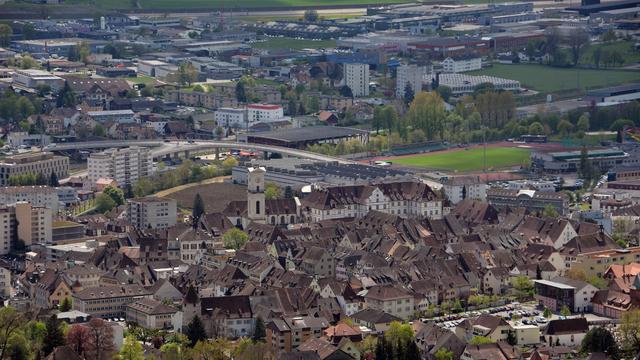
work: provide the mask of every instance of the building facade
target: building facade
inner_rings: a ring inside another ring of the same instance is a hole
[[[58,156],[45,152],[32,152],[6,157],[0,161],[0,186],[8,186],[10,177],[20,175],[31,174],[35,175],[42,174],[48,177],[52,172],[56,174],[59,179],[68,177],[69,161],[69,157]]]
[[[413,91],[414,95],[415,95],[422,91],[422,84],[426,74],[426,67],[420,66],[413,64],[409,65],[403,65],[399,66],[397,70],[396,87],[396,98],[403,98],[405,95],[405,90],[408,84]]]
[[[127,200],[127,218],[130,223],[137,228],[142,229],[165,229],[174,226],[177,221],[177,200],[166,198],[147,197],[143,198],[131,199]]]
[[[150,175],[152,171],[152,159],[150,149],[143,147],[131,147],[120,149],[109,149],[99,153],[92,153],[88,159],[88,174],[91,184],[94,186],[99,179],[114,179],[120,187],[127,185],[134,185],[139,179]]]
[[[344,66],[344,75],[345,83],[351,90],[353,97],[365,97],[369,95],[369,64],[347,63]]]

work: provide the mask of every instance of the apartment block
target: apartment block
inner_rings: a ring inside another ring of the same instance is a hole
[[[274,319],[266,325],[266,336],[265,340],[267,344],[271,346],[272,350],[276,352],[282,351],[287,352],[297,349],[298,346],[310,338],[319,338],[323,335],[323,331],[330,326],[329,322],[323,317],[300,316],[298,317],[287,317],[279,319]]]
[[[107,178],[115,180],[119,186],[132,185],[136,183],[139,179],[150,175],[152,171],[152,159],[150,149],[142,147],[131,147],[120,149],[109,149],[99,153],[91,154],[88,160],[88,174],[90,182],[94,185],[100,178]]]
[[[12,243],[16,238],[16,228],[15,207],[4,207],[0,209],[0,255],[4,255],[8,254],[11,250]]]
[[[152,293],[141,286],[136,284],[129,284],[118,286],[105,286],[89,288],[84,289],[73,294],[73,309],[90,314],[94,317],[109,318],[124,318],[127,305],[145,298],[152,298]]]
[[[31,174],[37,175],[41,173],[48,177],[53,171],[59,179],[68,177],[69,161],[68,157],[61,156],[57,156],[47,152],[32,152],[12,156],[8,156],[0,161],[0,186],[7,186],[9,182],[10,177],[18,175]]]
[[[127,202],[127,217],[129,222],[134,226],[140,229],[152,228],[153,229],[170,227],[176,224],[177,220],[177,204],[176,200],[165,198],[147,197],[145,198],[129,199]]]
[[[15,217],[17,224],[17,235],[18,239],[24,241],[25,245],[29,246],[33,244],[44,244],[52,242],[52,220],[53,216],[51,208],[34,206],[27,202],[19,202],[15,204]]]
[[[346,63],[348,64],[344,64],[344,73],[345,83],[351,90],[354,97],[364,97],[369,95],[369,64],[350,64]]]
[[[59,208],[59,203],[58,190],[55,188],[47,186],[15,186],[13,187],[4,187],[0,188],[0,204],[13,204],[19,202],[27,202],[34,206],[46,207],[51,209],[53,212],[57,212]]]
[[[396,88],[396,98],[403,98],[405,95],[405,90],[408,83],[413,91],[414,95],[422,91],[422,84],[426,74],[426,67],[420,66],[413,64],[408,65],[402,65],[397,69]]]

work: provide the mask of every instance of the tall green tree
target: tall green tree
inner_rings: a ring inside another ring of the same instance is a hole
[[[239,81],[236,83],[235,93],[237,101],[241,103],[245,103],[247,102],[247,98],[245,86],[243,82]]]
[[[0,46],[4,47],[8,47],[10,43],[13,32],[12,28],[9,25],[5,24],[0,24]]]
[[[259,341],[265,338],[266,334],[265,326],[264,322],[260,316],[258,316],[256,320],[256,324],[254,329],[253,340],[255,341]]]
[[[249,240],[249,236],[246,233],[239,229],[234,227],[223,234],[222,240],[225,247],[226,248],[238,250],[243,247],[245,243]]]
[[[206,341],[207,335],[203,324],[199,316],[197,314],[187,326],[186,334],[190,342],[192,347],[196,345],[199,341]]]
[[[198,192],[194,198],[192,214],[193,218],[193,226],[196,227],[199,222],[201,218],[205,213],[205,207],[204,202],[200,194]]]
[[[598,326],[589,330],[583,339],[581,345],[581,352],[587,354],[598,352],[605,353],[613,359],[619,359],[620,352],[617,341],[611,332],[602,326]]]
[[[115,187],[109,186],[107,186],[102,192],[112,198],[116,205],[117,206],[124,205],[125,203],[125,199],[124,192],[120,189]]]
[[[51,353],[56,347],[61,346],[65,344],[65,338],[63,332],[61,328],[61,323],[55,314],[49,317],[46,322],[46,333],[43,342],[42,350],[45,356]]]
[[[56,187],[60,186],[59,185],[59,183],[57,175],[55,172],[56,171],[52,171],[49,178],[49,186]]]
[[[142,346],[138,340],[132,335],[128,335],[125,339],[124,343],[119,353],[119,359],[124,360],[143,360],[145,359],[144,355],[144,351]]]
[[[57,96],[56,103],[57,107],[74,107],[76,104],[76,98],[74,93],[67,81],[65,81],[63,88],[59,92]]]

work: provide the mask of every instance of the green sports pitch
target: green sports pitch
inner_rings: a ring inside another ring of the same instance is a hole
[[[389,159],[395,164],[413,167],[428,168],[450,171],[469,172],[483,170],[484,166],[484,149],[480,147],[451,151],[439,152],[400,157]],[[502,169],[525,165],[529,164],[531,149],[513,147],[487,147],[486,152],[486,165],[488,169]]]

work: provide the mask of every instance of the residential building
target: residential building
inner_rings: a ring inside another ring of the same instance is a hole
[[[586,334],[589,330],[589,326],[586,318],[582,317],[578,317],[576,318],[555,320],[551,320],[546,327],[543,333],[543,336],[548,346],[567,346],[571,347],[580,346]]]
[[[27,202],[19,202],[15,204],[15,217],[17,225],[17,235],[18,239],[24,242],[28,246],[35,244],[46,244],[52,242],[52,220],[53,216],[50,208],[34,206]]]
[[[323,336],[323,331],[329,327],[330,324],[324,317],[299,316],[297,317],[290,317],[276,318],[269,322],[266,327],[266,336],[265,340],[267,344],[271,346],[271,350],[277,353],[282,352],[290,352],[306,341],[311,338],[319,338]]]
[[[444,60],[442,62],[443,71],[446,73],[458,73],[472,71],[476,70],[480,70],[482,66],[482,62],[480,57],[476,56],[460,56],[456,57],[448,57]]]
[[[69,158],[64,156],[57,156],[47,152],[32,152],[4,157],[0,162],[0,186],[8,186],[10,177],[19,175],[30,174],[37,175],[41,173],[45,176],[49,176],[52,172],[56,174],[59,180],[68,176],[69,162]]]
[[[221,126],[227,128],[238,128],[245,129],[247,126],[247,110],[243,108],[228,108],[224,107],[226,108],[221,108],[215,111],[214,116],[215,121],[217,126]]]
[[[91,154],[88,159],[88,175],[90,183],[95,184],[99,179],[104,178],[114,179],[121,188],[127,185],[134,185],[139,179],[150,175],[152,171],[152,161],[151,152],[148,148],[142,147],[130,147],[120,149],[114,148],[98,153]]]
[[[143,198],[127,199],[127,219],[133,226],[139,229],[165,229],[174,226],[177,221],[177,204],[176,200],[168,198],[148,197]]]
[[[353,97],[365,97],[369,95],[369,64],[350,63],[346,63],[344,66],[344,75],[345,83],[351,90]]]
[[[12,244],[17,238],[17,227],[15,215],[15,207],[9,207],[5,206],[0,208],[0,255],[8,255],[12,248]]]
[[[0,299],[8,299],[11,295],[11,291],[12,287],[11,282],[11,270],[4,264],[0,262]]]
[[[270,123],[282,121],[287,120],[284,116],[284,112],[282,106],[278,105],[260,104],[250,104],[246,106],[247,112],[247,119],[248,127],[258,123]]]
[[[366,185],[345,186],[321,188],[316,189],[302,201],[308,216],[315,222],[330,219],[353,217],[359,218],[365,216],[368,212],[373,210],[403,217],[415,217],[422,216],[433,219],[441,219],[444,215],[443,200],[427,184],[407,181]]]
[[[411,317],[414,311],[414,298],[413,294],[397,286],[389,285],[378,285],[369,288],[364,296],[366,307],[382,311],[405,320]]]
[[[37,281],[33,286],[32,292],[37,306],[43,309],[51,309],[56,307],[66,298],[70,297],[72,293],[72,284],[63,274],[56,269],[46,269],[43,274],[39,275]]]
[[[470,199],[483,201],[486,200],[486,195],[489,187],[485,182],[480,181],[479,177],[471,176],[457,176],[453,177],[450,177],[442,182],[445,193],[449,201],[455,204],[465,199]]]
[[[249,296],[221,296],[219,297],[202,297],[200,307],[200,315],[208,335],[212,337],[225,337],[235,339],[241,337],[252,337],[255,326],[255,319],[253,315]]]
[[[552,280],[534,280],[534,284],[536,292],[535,298],[541,305],[554,311],[560,311],[565,306],[569,308],[571,312],[578,313],[591,311],[591,301],[598,289],[592,285],[583,281],[564,278],[555,278]]]
[[[172,330],[179,332],[182,327],[182,313],[176,309],[152,298],[142,298],[126,305],[126,318],[127,322],[136,324],[147,329]]]
[[[53,212],[57,212],[59,208],[59,198],[57,189],[49,186],[14,186],[12,187],[0,187],[0,204],[5,204],[7,205],[19,202],[28,202],[33,206],[50,208]]]
[[[514,208],[523,207],[530,211],[534,211],[538,212],[543,211],[546,207],[551,206],[561,215],[567,214],[569,203],[568,197],[564,193],[556,192],[545,192],[533,190],[515,190],[499,188],[490,188],[487,192],[487,201],[492,205],[499,209],[508,208]]]
[[[126,284],[118,286],[106,286],[87,288],[73,294],[73,309],[90,314],[94,317],[109,318],[125,318],[127,305],[143,298],[150,298],[152,295],[150,291],[136,284]]]
[[[422,86],[426,73],[426,67],[413,64],[406,65],[402,64],[397,68],[396,89],[396,98],[403,98],[405,95],[405,90],[408,84],[413,91],[413,94],[416,95],[422,91]]]

